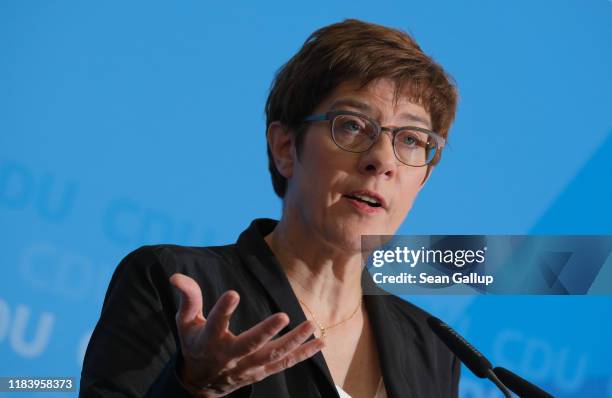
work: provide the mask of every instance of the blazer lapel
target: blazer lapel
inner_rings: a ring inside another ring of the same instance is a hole
[[[276,258],[263,239],[273,229],[277,222],[270,219],[258,219],[253,221],[249,228],[240,235],[237,244],[239,254],[253,275],[258,280],[278,309],[289,316],[288,330],[292,330],[303,322],[307,320],[285,274],[282,270]],[[310,359],[328,382],[327,391],[323,391],[323,397],[339,397],[329,370],[320,351]]]
[[[362,284],[364,292],[369,292],[363,297],[373,330],[376,341],[381,369],[386,390],[389,398],[417,397],[417,389],[418,381],[415,377],[418,365],[408,351],[411,344],[414,340],[414,336],[401,327],[402,320],[396,315],[386,299],[389,294],[375,285],[365,268],[362,274]]]

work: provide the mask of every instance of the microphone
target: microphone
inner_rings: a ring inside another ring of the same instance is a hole
[[[497,376],[509,389],[522,398],[554,398],[553,396],[509,370],[502,367],[495,367],[493,370]]]
[[[453,329],[448,325],[439,319],[432,316],[426,320],[432,330],[459,359],[479,378],[486,378],[492,381],[500,390],[506,398],[513,398],[507,387],[499,380],[496,374],[490,361]]]

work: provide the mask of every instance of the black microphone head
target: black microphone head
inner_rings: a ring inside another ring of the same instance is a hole
[[[493,371],[500,381],[521,398],[555,398],[543,390],[512,372],[502,367],[495,367]]]
[[[488,374],[492,369],[492,365],[486,358],[451,327],[436,317],[429,317],[427,321],[431,329],[464,364],[477,376],[481,378],[486,378]]]

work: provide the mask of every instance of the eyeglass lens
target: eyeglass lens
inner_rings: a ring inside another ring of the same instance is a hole
[[[354,152],[365,152],[373,145],[377,138],[377,128],[373,123],[366,119],[355,115],[339,115],[333,120],[332,129],[333,139],[339,147],[347,151]],[[400,131],[395,135],[394,148],[395,154],[400,161],[408,165],[415,166],[423,166],[429,163],[435,155],[437,148],[437,142],[435,138],[426,133],[419,130],[407,128]]]

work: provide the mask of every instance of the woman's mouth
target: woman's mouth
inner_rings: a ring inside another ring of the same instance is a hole
[[[354,195],[343,195],[346,197],[350,199],[356,200],[360,202],[364,203],[370,206],[371,207],[380,207],[382,206],[380,202],[376,199],[367,195],[364,195],[356,194]]]
[[[381,202],[376,198],[367,195],[361,194],[352,194],[348,195],[343,195],[343,198],[347,199],[350,204],[362,214],[374,214],[379,212],[383,210],[383,206]]]

